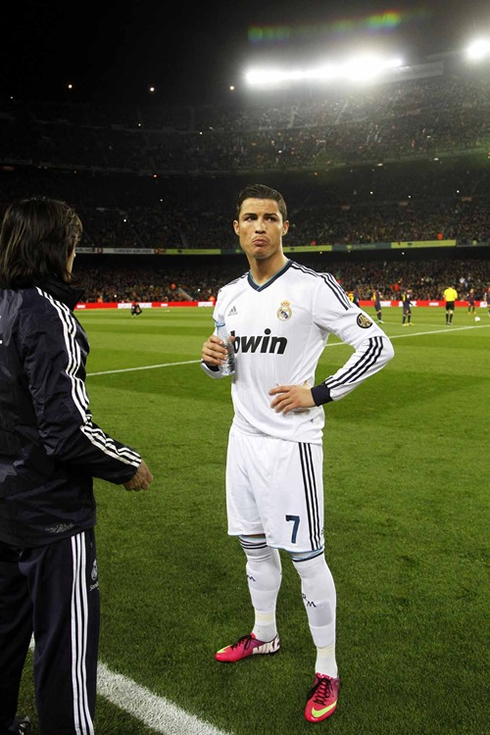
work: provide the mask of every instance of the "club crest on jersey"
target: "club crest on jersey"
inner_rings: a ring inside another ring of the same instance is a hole
[[[286,300],[280,303],[281,304],[277,312],[277,316],[279,320],[285,321],[289,320],[292,315],[292,311],[290,307],[290,302]]]
[[[364,329],[371,327],[373,323],[368,317],[363,314],[359,314],[357,318],[357,322],[358,326]]]

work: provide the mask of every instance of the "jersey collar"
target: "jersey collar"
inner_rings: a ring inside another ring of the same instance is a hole
[[[292,265],[292,261],[288,260],[284,266],[277,272],[266,282],[264,284],[258,285],[254,280],[252,276],[249,270],[248,277],[248,283],[253,289],[257,291],[261,291],[267,288],[285,273]]]

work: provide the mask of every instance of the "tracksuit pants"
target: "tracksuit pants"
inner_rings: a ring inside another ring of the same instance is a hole
[[[100,601],[94,528],[74,536],[35,548],[16,548],[0,542],[0,735],[7,735],[16,713],[22,672],[32,635],[34,635],[34,676],[38,717],[41,735],[94,735],[98,648],[100,627]]]

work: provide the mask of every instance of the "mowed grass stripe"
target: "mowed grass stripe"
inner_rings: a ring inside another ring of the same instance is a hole
[[[174,367],[195,364],[200,364],[200,359],[195,360],[179,361],[163,363],[133,367],[93,372],[88,372],[87,376],[94,376],[124,373],[162,368]],[[397,335],[389,335],[391,340],[402,339],[408,337],[413,337],[440,334],[444,333],[448,334],[452,332],[479,329],[483,327],[490,327],[490,323],[485,325],[471,325],[460,327],[454,327],[442,329],[416,332],[407,332]],[[327,348],[345,345],[340,341],[331,341],[325,346]]]

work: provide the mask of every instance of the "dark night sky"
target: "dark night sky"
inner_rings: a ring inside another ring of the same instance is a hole
[[[121,103],[146,102],[150,97],[159,104],[212,102],[227,94],[232,83],[240,90],[244,68],[260,61],[297,63],[344,54],[359,44],[374,44],[388,50],[400,49],[407,61],[416,61],[432,53],[457,52],[473,37],[484,32],[490,37],[490,4],[489,0],[401,1],[395,4],[365,0],[287,0],[267,2],[210,0],[197,6],[185,0],[176,3],[135,0],[131,6],[104,1],[77,4],[58,0],[24,0],[10,5],[8,21],[2,18],[0,52],[0,97],[12,96],[26,100],[64,100]],[[395,11],[394,26],[368,29],[368,17]],[[148,88],[155,85],[156,93],[149,95]],[[68,83],[74,83],[73,91],[66,90]]]

